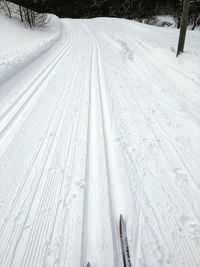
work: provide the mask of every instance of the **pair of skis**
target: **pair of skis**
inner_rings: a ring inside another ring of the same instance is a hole
[[[120,238],[122,253],[124,267],[131,267],[130,255],[129,251],[128,242],[127,238],[126,225],[125,223],[122,215],[120,215],[119,226]],[[87,267],[91,267],[90,263],[88,261]]]

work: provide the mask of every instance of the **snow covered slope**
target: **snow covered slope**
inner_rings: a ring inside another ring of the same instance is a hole
[[[49,48],[59,39],[61,32],[61,24],[59,20],[56,16],[52,16],[48,26],[43,29],[37,29],[33,30],[29,28],[25,28],[18,20],[12,19],[0,14],[0,28],[1,26],[0,35],[0,83],[1,83],[20,69],[27,64],[32,61],[43,52]]]
[[[122,267],[123,263],[120,241],[119,218],[122,213],[126,224],[132,266],[175,266],[196,267],[200,265],[200,163],[200,103],[199,48],[200,34],[196,32],[188,32],[186,47],[186,52],[178,58],[174,57],[179,32],[175,29],[160,28],[120,19],[99,18],[88,20],[62,20],[62,32],[60,40],[50,49],[9,79],[0,85],[0,262],[0,266],[22,266],[26,267],[45,266],[64,266],[69,267],[86,266],[89,261],[91,266]]]

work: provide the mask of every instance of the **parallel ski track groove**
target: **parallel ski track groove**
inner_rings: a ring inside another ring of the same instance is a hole
[[[97,64],[98,75],[97,73],[98,78],[100,101],[100,109],[102,121],[103,133],[103,139],[105,155],[106,174],[108,191],[109,207],[110,214],[111,218],[111,223],[112,227],[111,228],[113,241],[114,261],[115,266],[119,266],[122,259],[123,258],[120,259],[121,252],[121,248],[120,243],[118,232],[116,232],[120,229],[116,229],[116,223],[114,222],[118,221],[118,218],[115,218],[113,212],[113,207],[114,199],[112,199],[111,186],[110,179],[112,179],[110,175],[110,167],[108,163],[109,153],[109,152],[106,145],[107,135],[107,131],[105,123],[105,116],[104,107],[105,103],[103,103],[102,90],[102,86],[101,79],[104,79],[102,71],[102,67],[100,63],[100,48],[94,36],[91,32],[88,26],[83,23],[82,24],[90,39],[92,43],[93,49],[91,59],[91,71],[93,67],[93,58],[95,58],[95,64]],[[87,239],[87,233],[82,233],[82,246],[81,265],[82,267],[82,264],[86,264],[86,262],[83,262],[85,258],[84,253],[85,252],[83,247],[84,243],[84,240]],[[90,204],[84,199],[83,222],[82,232],[83,230],[84,232],[85,219],[84,221],[85,213],[87,213],[87,206]],[[88,123],[88,146],[87,151],[89,151],[90,135],[90,109],[88,113],[89,114]],[[91,87],[90,89],[90,104],[91,102]],[[90,80],[91,82],[91,78],[90,76]],[[87,168],[86,166],[86,170],[87,172]],[[87,183],[90,181],[86,181]],[[88,159],[88,154],[87,157]]]

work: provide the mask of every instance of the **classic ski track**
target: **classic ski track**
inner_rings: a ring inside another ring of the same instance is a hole
[[[100,99],[100,108],[102,124],[103,138],[105,163],[107,183],[108,193],[110,218],[111,224],[112,238],[113,238],[112,242],[114,257],[114,266],[123,266],[121,246],[120,242],[119,233],[119,225],[118,225],[120,213],[120,207],[116,207],[115,202],[116,195],[121,201],[124,205],[126,202],[124,196],[113,192],[112,186],[116,183],[120,184],[119,187],[122,187],[123,180],[117,179],[116,172],[113,168],[117,167],[116,157],[113,157],[114,153],[115,153],[112,147],[113,143],[113,137],[111,133],[109,133],[109,129],[111,126],[111,120],[107,104],[107,99],[106,87],[104,79],[104,73],[102,64],[99,44],[91,31],[88,26],[82,23],[85,28],[88,35],[91,40],[93,47],[93,54],[92,56],[91,71],[93,67],[93,63],[97,65],[97,72],[96,72],[98,84]],[[84,199],[83,224],[82,247],[82,251],[81,264],[86,264],[91,259],[85,259],[86,246],[84,244],[91,241],[87,241],[87,233],[85,233],[85,225],[87,222],[85,219],[90,203],[87,195],[91,192],[85,191],[86,199]],[[91,132],[90,128],[91,126],[91,110],[89,110],[88,135],[88,152],[90,148]],[[88,174],[86,168],[87,186],[90,182],[90,178]],[[93,155],[87,155],[87,161],[91,157],[92,159]],[[93,101],[91,97],[91,91],[90,94],[90,102]],[[112,145],[109,143],[112,142]]]
[[[22,92],[7,110],[3,112],[0,117],[0,142],[13,123],[19,115],[33,98],[38,92],[41,86],[47,79],[59,63],[70,51],[70,50],[75,42],[75,36],[73,32],[73,30],[71,30],[71,36],[70,41],[67,41],[67,43],[64,47],[53,59],[41,72],[40,74],[36,76],[29,86]],[[9,115],[16,109],[13,116],[12,114],[10,119]],[[38,80],[40,80],[40,81],[38,85]]]
[[[56,141],[55,139],[58,134],[58,131],[60,131],[61,123],[63,119],[59,120],[57,118],[57,122],[51,123],[54,129],[56,129],[51,141],[50,139],[50,141],[49,145],[47,145],[46,151],[48,152],[44,153],[43,151],[43,162],[44,162],[42,167],[40,175],[38,175],[38,180],[37,182],[34,190],[32,188],[30,192],[32,193],[32,189],[34,191],[32,196],[30,204],[28,208],[27,214],[22,227],[19,227],[22,229],[17,237],[16,244],[13,250],[13,255],[10,263],[7,264],[7,266],[11,266],[15,255],[15,252],[19,243],[20,238],[23,231],[25,227],[27,219],[29,215],[30,211],[34,198],[34,196],[37,192],[38,187],[41,182],[41,178],[43,173],[44,173],[46,164],[48,163],[48,160],[52,153],[54,152],[55,148]],[[11,233],[10,237],[6,246],[6,243],[5,246],[6,250],[8,250],[7,253],[11,250],[11,244],[9,244],[9,241],[10,239],[10,242],[15,243],[14,240],[14,238]],[[66,111],[65,109],[61,109],[60,112],[62,115],[62,119]],[[73,80],[75,79],[76,75],[73,75]],[[6,256],[6,260],[9,260],[9,256],[8,259]],[[76,68],[76,73],[78,69],[79,68]],[[15,226],[13,230],[14,232],[15,228]],[[36,161],[37,157],[36,158],[34,162]],[[65,97],[68,96],[67,94]],[[65,90],[64,93],[66,93]],[[58,117],[58,116],[59,115],[55,116]],[[33,163],[32,167],[34,165]],[[37,156],[39,153],[38,151],[38,153]]]
[[[96,46],[93,40],[90,35],[89,30],[85,24],[84,23],[80,23],[80,24],[88,36],[91,41],[92,45],[92,48],[90,60],[90,68],[89,89],[89,100],[88,117],[88,121],[87,126],[88,124],[87,133],[87,140],[86,161],[85,180],[84,201],[83,211],[82,228],[82,234],[81,249],[81,253],[80,266],[82,266],[86,265],[89,259],[86,258],[87,250],[87,243],[91,241],[89,240],[88,239],[87,234],[87,229],[86,225],[88,224],[88,216],[91,216],[88,214],[89,206],[93,203],[90,203],[89,198],[90,197],[89,193],[91,193],[91,190],[89,190],[91,179],[89,172],[90,164],[90,162],[93,157],[90,150],[92,146],[91,141],[92,138],[94,138],[94,133],[92,133],[91,127],[93,126],[94,122],[91,111],[93,104],[92,104],[94,100],[93,101],[94,96],[93,95],[92,90],[95,90],[97,88],[92,88],[93,78],[93,74],[95,67],[96,62],[94,58],[97,53],[96,50]],[[97,155],[100,152],[96,152]],[[99,190],[96,187],[95,190]]]
[[[40,138],[38,142],[30,143],[24,153],[29,149],[33,152],[26,157],[24,166],[21,159],[19,164],[20,182],[2,175],[3,179],[0,195],[0,208],[2,208],[4,217],[0,218],[0,239],[1,243],[0,254],[0,266],[31,266],[75,266],[71,253],[79,255],[79,251],[72,252],[74,245],[77,228],[77,213],[73,211],[74,205],[73,194],[78,192],[72,188],[76,181],[77,156],[80,151],[76,141],[83,137],[87,143],[85,179],[84,200],[80,205],[79,210],[83,206],[82,217],[82,233],[80,267],[86,266],[88,261],[95,265],[90,258],[86,258],[90,234],[87,230],[87,220],[92,214],[88,214],[89,206],[94,208],[91,202],[92,198],[88,186],[91,182],[91,176],[88,171],[91,160],[97,152],[105,160],[101,165],[105,170],[105,195],[108,200],[104,206],[105,210],[100,211],[100,216],[105,217],[99,223],[110,229],[112,239],[106,239],[105,230],[100,228],[100,240],[109,241],[108,251],[113,259],[114,265],[109,265],[104,257],[105,248],[91,250],[88,255],[94,255],[102,260],[97,262],[97,266],[123,266],[118,224],[120,212],[126,217],[126,208],[116,207],[116,203],[118,199],[127,204],[131,202],[136,203],[136,212],[128,206],[127,211],[131,214],[127,223],[127,230],[130,241],[129,246],[133,267],[146,264],[159,266],[167,264],[167,260],[171,260],[170,266],[189,265],[198,267],[199,252],[198,248],[194,243],[192,233],[186,233],[187,228],[180,232],[180,219],[183,214],[183,207],[188,211],[189,223],[194,223],[200,219],[200,215],[195,202],[195,198],[190,200],[187,192],[199,193],[200,185],[193,175],[192,166],[199,165],[197,158],[197,153],[190,155],[191,151],[182,151],[180,144],[175,142],[174,137],[168,130],[164,117],[164,111],[172,112],[172,107],[177,111],[177,106],[184,107],[184,113],[192,114],[192,120],[199,124],[197,109],[193,109],[192,102],[183,95],[177,95],[179,87],[175,93],[171,82],[168,96],[176,97],[173,105],[169,107],[169,99],[164,99],[165,94],[149,84],[150,79],[154,86],[157,82],[161,88],[167,89],[164,81],[157,75],[153,77],[155,71],[164,76],[154,63],[153,72],[140,44],[136,44],[135,51],[143,63],[141,77],[135,78],[133,74],[136,66],[128,64],[120,65],[121,72],[116,81],[124,86],[116,93],[112,82],[110,89],[101,54],[101,48],[95,34],[86,23],[71,23],[71,49],[80,32],[75,30],[77,26],[84,29],[92,48],[88,50],[88,62],[83,59],[83,51],[77,44],[75,58],[68,78],[64,78],[63,73],[56,77],[64,80],[58,93],[60,97],[53,102],[53,96],[47,91],[42,91],[38,102],[34,101],[32,95],[19,96],[15,108],[19,105],[23,110],[23,106],[29,103],[33,106],[20,127],[12,141],[1,156],[0,169],[7,168],[6,163],[9,159],[11,169],[10,176],[14,178],[16,154],[13,149],[21,139],[24,143],[33,136],[31,132],[32,122],[37,121],[36,127],[43,133],[35,135]],[[124,169],[129,186],[117,180],[115,167],[119,164],[117,155],[112,157],[118,144],[123,158],[120,164]],[[182,186],[176,184],[173,166],[181,170],[181,174],[190,178],[187,190]],[[90,64],[89,90],[82,83],[85,74],[83,70],[85,65]],[[90,150],[92,144],[91,137],[98,138],[99,133],[104,149],[100,150],[99,145],[95,146],[98,151]],[[113,188],[114,182],[126,189],[128,197],[119,193],[117,198]],[[91,131],[95,118],[100,118],[101,130],[97,127]],[[87,139],[81,131],[81,123],[87,124]],[[98,104],[96,117],[92,117],[92,103]],[[84,90],[89,91],[89,101],[88,110],[83,95],[88,95]],[[153,98],[148,99],[148,94],[143,96],[144,90],[139,89],[139,85],[144,87]],[[56,57],[57,66],[66,56]],[[102,195],[100,188],[96,185],[94,190]],[[132,151],[133,146],[137,146],[137,154]],[[43,82],[51,76],[51,70]],[[6,119],[13,109],[4,115]],[[86,112],[85,116],[81,116],[82,109]],[[97,90],[98,94],[92,94],[93,89]],[[45,117],[40,119],[39,115],[44,113]],[[39,91],[36,80],[35,89]],[[130,84],[135,86],[131,92]],[[138,119],[137,128],[134,121]],[[68,42],[66,53],[70,47]],[[131,83],[125,78],[129,76]],[[157,113],[150,113],[156,109]],[[178,138],[181,134],[177,130]],[[174,166],[171,162],[175,159]],[[38,107],[40,111],[36,115]],[[188,128],[190,123],[186,121]],[[179,117],[177,112],[175,118]],[[69,86],[69,91],[65,90]],[[161,105],[157,106],[158,101]]]

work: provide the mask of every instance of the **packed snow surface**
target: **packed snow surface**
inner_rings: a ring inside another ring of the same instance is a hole
[[[61,35],[59,39],[54,45],[28,64],[0,85],[0,266],[19,266],[30,267],[49,266],[84,267],[89,261],[92,267],[123,267],[119,230],[119,218],[122,213],[126,226],[132,267],[148,266],[195,267],[200,266],[200,80],[199,71],[200,67],[199,32],[188,31],[185,53],[175,58],[178,35],[177,29],[160,28],[120,19],[99,18],[88,20],[62,20]],[[14,41],[10,45],[10,49],[19,43],[13,34]],[[38,34],[34,31],[31,39]],[[27,49],[31,47],[27,40]]]
[[[56,16],[51,15],[51,18],[49,18],[49,24],[43,29],[36,29],[34,30],[26,28],[16,19],[11,19],[1,14],[0,15],[0,28],[1,26],[0,35],[0,83],[7,79],[27,64],[34,60],[38,56],[49,48],[59,39],[61,32],[61,28],[62,26],[59,20]]]

